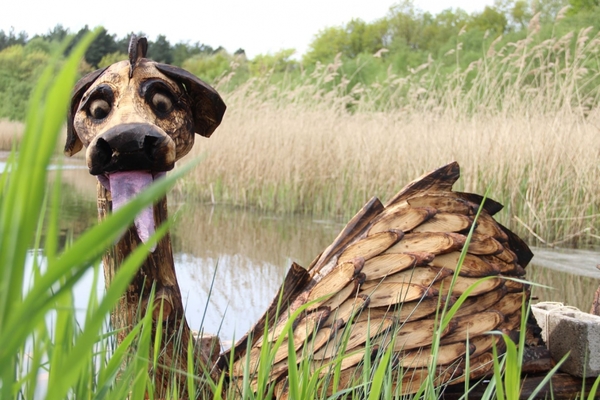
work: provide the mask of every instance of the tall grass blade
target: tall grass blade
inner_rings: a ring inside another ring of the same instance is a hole
[[[293,326],[289,324],[288,335],[288,383],[289,389],[290,399],[297,400],[301,400],[300,389],[300,380],[298,368],[296,361],[296,351],[294,347],[294,337]]]
[[[596,394],[598,390],[598,388],[600,384],[600,376],[595,379],[594,383],[590,389],[590,391],[587,398],[589,399],[587,400],[592,400],[596,398]]]
[[[388,369],[389,361],[390,363],[393,347],[394,346],[389,346],[386,350],[377,367],[374,373],[369,392],[368,400],[375,400],[379,399],[381,394],[385,378],[387,373],[389,373]]]

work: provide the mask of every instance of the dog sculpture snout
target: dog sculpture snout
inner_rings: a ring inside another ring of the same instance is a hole
[[[129,123],[115,126],[109,129],[91,142],[87,152],[87,159],[89,171],[92,175],[108,174],[119,171],[142,170],[147,170],[155,172],[161,172],[171,170],[174,166],[176,154],[176,147],[174,141],[154,125],[147,123]]]

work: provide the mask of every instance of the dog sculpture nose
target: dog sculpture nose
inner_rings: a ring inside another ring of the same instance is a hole
[[[119,171],[147,170],[154,171],[167,171],[173,169],[175,158],[175,143],[168,136],[161,132],[155,125],[143,123],[130,123],[116,126],[108,130],[93,141],[87,150],[87,162],[89,170],[92,175],[97,175]]]

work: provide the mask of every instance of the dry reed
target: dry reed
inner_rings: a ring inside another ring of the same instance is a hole
[[[14,144],[18,150],[20,145],[24,131],[25,125],[24,123],[17,121],[11,121],[3,118],[0,122],[0,151],[10,151]],[[54,154],[59,155],[63,154],[64,141],[60,140],[57,144],[54,150]],[[62,128],[61,138],[66,138],[66,126]],[[80,152],[75,157],[80,159],[84,157],[84,152]]]
[[[0,150],[9,151],[12,147],[14,142],[19,143],[23,134],[24,130],[24,124],[21,122],[2,119],[0,122]]]
[[[598,161],[600,149],[600,115],[597,110],[599,73],[596,55],[600,47],[600,37],[589,38],[587,30],[536,44],[534,36],[498,49],[495,40],[486,55],[466,69],[445,75],[439,74],[439,64],[431,60],[404,78],[390,73],[385,81],[370,86],[358,85],[349,90],[349,79],[341,74],[339,57],[330,65],[318,67],[312,74],[304,73],[300,79],[271,82],[268,77],[253,80],[223,95],[229,107],[223,125],[210,140],[198,139],[195,154],[206,154],[206,158],[191,179],[181,184],[180,189],[207,201],[257,207],[278,212],[348,217],[373,195],[386,199],[408,182],[425,172],[453,160],[460,161],[463,177],[456,189],[483,193],[489,185],[491,196],[508,207],[499,218],[534,243],[579,245],[598,245],[600,236],[600,167]]]

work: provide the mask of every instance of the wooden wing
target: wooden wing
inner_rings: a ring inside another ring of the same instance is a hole
[[[393,366],[402,371],[395,383],[403,395],[415,392],[427,375],[435,331],[440,337],[437,359],[438,372],[435,378],[438,384],[463,380],[466,357],[470,358],[471,379],[487,375],[492,367],[492,345],[501,345],[489,330],[516,331],[519,327],[522,303],[529,299],[529,287],[505,278],[522,278],[533,255],[525,243],[491,217],[503,207],[496,202],[476,195],[451,191],[459,175],[458,163],[451,163],[428,174],[406,186],[384,206],[377,198],[371,199],[345,227],[334,241],[306,270],[294,265],[269,310],[245,337],[220,358],[220,366],[232,372],[231,380],[241,381],[245,373],[256,384],[255,373],[259,368],[263,346],[282,340],[282,344],[270,359],[271,367],[269,381],[277,384],[276,392],[285,399],[290,348],[296,350],[296,363],[309,362],[313,371],[326,378],[335,367],[339,372],[338,390],[352,384],[355,377],[362,379],[366,362],[393,345]],[[468,290],[468,296],[448,325],[440,329],[439,309],[452,306]],[[462,265],[458,268],[458,262],[469,232],[475,223],[474,231]],[[293,337],[288,337],[289,326],[293,327]],[[475,217],[481,206],[481,213],[475,222]]]

